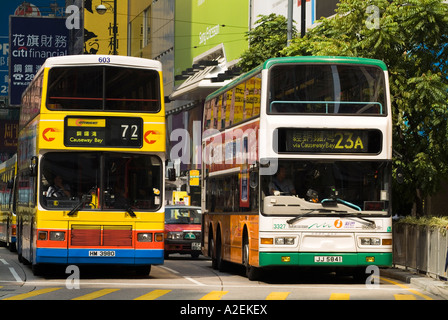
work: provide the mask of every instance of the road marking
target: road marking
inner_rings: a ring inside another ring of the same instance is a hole
[[[196,284],[201,286],[205,286],[206,285],[190,277],[184,276],[183,277],[183,278]],[[168,267],[163,266],[159,266],[159,267],[168,271],[174,274],[180,274],[179,272]]]
[[[14,278],[15,278],[16,282],[23,282],[19,275],[17,274],[16,270],[12,267],[9,268],[9,269]]]
[[[414,295],[398,294],[394,294],[395,300],[416,300],[416,297]]]
[[[190,281],[196,284],[201,286],[205,286],[206,285],[192,278],[188,277],[186,277],[184,276],[185,279]]]
[[[271,292],[266,298],[266,300],[286,300],[286,299],[290,293],[291,292]]]
[[[9,263],[4,259],[0,259],[1,262],[5,265],[9,265]]]
[[[409,291],[410,292],[423,298],[427,300],[433,300],[432,298],[421,293],[406,286],[394,281],[381,277],[380,278],[380,279],[398,286]]]
[[[173,290],[154,290],[150,292],[135,299],[133,300],[153,300],[158,298],[172,291]]]
[[[221,300],[224,295],[228,293],[228,291],[211,291],[211,292],[202,297],[200,300]]]
[[[45,288],[47,289],[42,289],[34,291],[32,291],[28,293],[21,294],[7,298],[3,299],[4,300],[23,300],[32,297],[47,293],[55,291],[60,289],[62,288]]]
[[[164,266],[159,266],[159,267],[175,274],[179,274],[179,272],[168,267]]]
[[[103,289],[78,297],[71,300],[90,300],[98,298],[106,295],[119,290],[120,289]]]
[[[346,293],[332,293],[330,297],[330,300],[350,300],[350,294]]]

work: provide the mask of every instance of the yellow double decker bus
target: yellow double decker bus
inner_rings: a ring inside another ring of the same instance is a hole
[[[77,265],[82,264],[108,264],[133,266],[140,274],[149,274],[151,265],[163,263],[164,200],[165,118],[161,64],[156,61],[132,57],[82,55],[48,58],[23,94],[18,147],[17,205],[17,248],[20,262],[31,263],[34,274],[39,272],[47,264]]]
[[[10,251],[14,251],[16,243],[16,226],[15,201],[14,185],[17,168],[16,164],[17,162],[17,155],[13,155],[15,156],[0,164],[0,244],[6,245]]]

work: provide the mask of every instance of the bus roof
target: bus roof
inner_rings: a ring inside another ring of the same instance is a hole
[[[226,91],[237,83],[251,77],[256,73],[264,69],[268,69],[274,65],[279,64],[302,63],[318,63],[349,64],[372,65],[376,66],[380,68],[384,71],[387,71],[387,66],[382,60],[354,57],[330,56],[296,56],[292,57],[285,57],[273,58],[266,60],[263,64],[240,76],[225,86],[208,95],[206,101],[221,93]]]
[[[161,63],[159,61],[135,57],[124,56],[106,55],[67,55],[65,56],[51,57],[46,60],[43,67],[66,66],[81,65],[99,65],[103,64],[112,65],[116,65],[132,67],[139,67],[157,69],[155,70],[161,71],[162,69]]]
[[[382,70],[387,71],[387,66],[382,60],[354,57],[330,56],[296,56],[294,57],[289,57],[273,58],[266,61],[263,65],[263,69],[269,69],[273,64],[290,63],[331,63],[342,64],[346,63],[349,64],[353,64],[372,65],[380,67]]]

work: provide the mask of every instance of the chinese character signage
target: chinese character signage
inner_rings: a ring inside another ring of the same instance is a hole
[[[9,18],[11,15],[20,16],[50,16],[48,15],[63,17],[65,12],[65,0],[32,0],[32,3],[21,0],[4,0],[0,2],[0,97],[8,97],[9,77],[9,68],[8,64],[9,50]]]
[[[9,91],[10,105],[20,105],[22,94],[34,77],[36,73],[47,58],[51,57],[67,55],[69,46],[69,30],[66,28],[65,19],[58,18],[36,17],[26,17],[10,16],[10,41],[9,45],[10,51],[9,57],[10,61],[9,65],[10,85]]]
[[[378,130],[354,130],[350,129],[346,130],[328,129],[310,129],[288,128],[281,128],[277,130],[278,145],[276,148],[278,153],[351,153],[349,154],[360,153],[377,154],[381,152],[382,146],[382,133]]]
[[[116,30],[117,34],[117,41],[116,46],[117,54],[126,54],[126,28],[128,16],[127,14],[128,6],[128,1],[117,1],[115,9],[113,1],[90,0],[84,2],[84,54],[114,54],[114,8],[118,14]],[[102,3],[107,9],[106,13],[101,15],[96,12],[95,8]],[[135,1],[137,7],[141,6],[141,2],[146,2],[150,3],[150,1],[140,1]],[[144,25],[139,25],[138,30],[142,29]],[[131,17],[139,21],[139,17]]]
[[[85,117],[81,118],[73,117],[65,117],[64,141],[64,145],[68,147],[123,147],[138,148],[142,147],[142,134],[143,122],[141,118],[131,118],[109,117],[102,118],[92,117]]]

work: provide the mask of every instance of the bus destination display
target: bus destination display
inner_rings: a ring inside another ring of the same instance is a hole
[[[377,153],[381,152],[382,142],[382,133],[378,130],[324,129],[310,129],[288,128],[280,128],[277,133],[278,137],[278,152],[289,153]]]
[[[65,117],[64,145],[70,147],[129,147],[133,148],[142,146],[142,137],[143,123],[141,118],[102,117]]]

